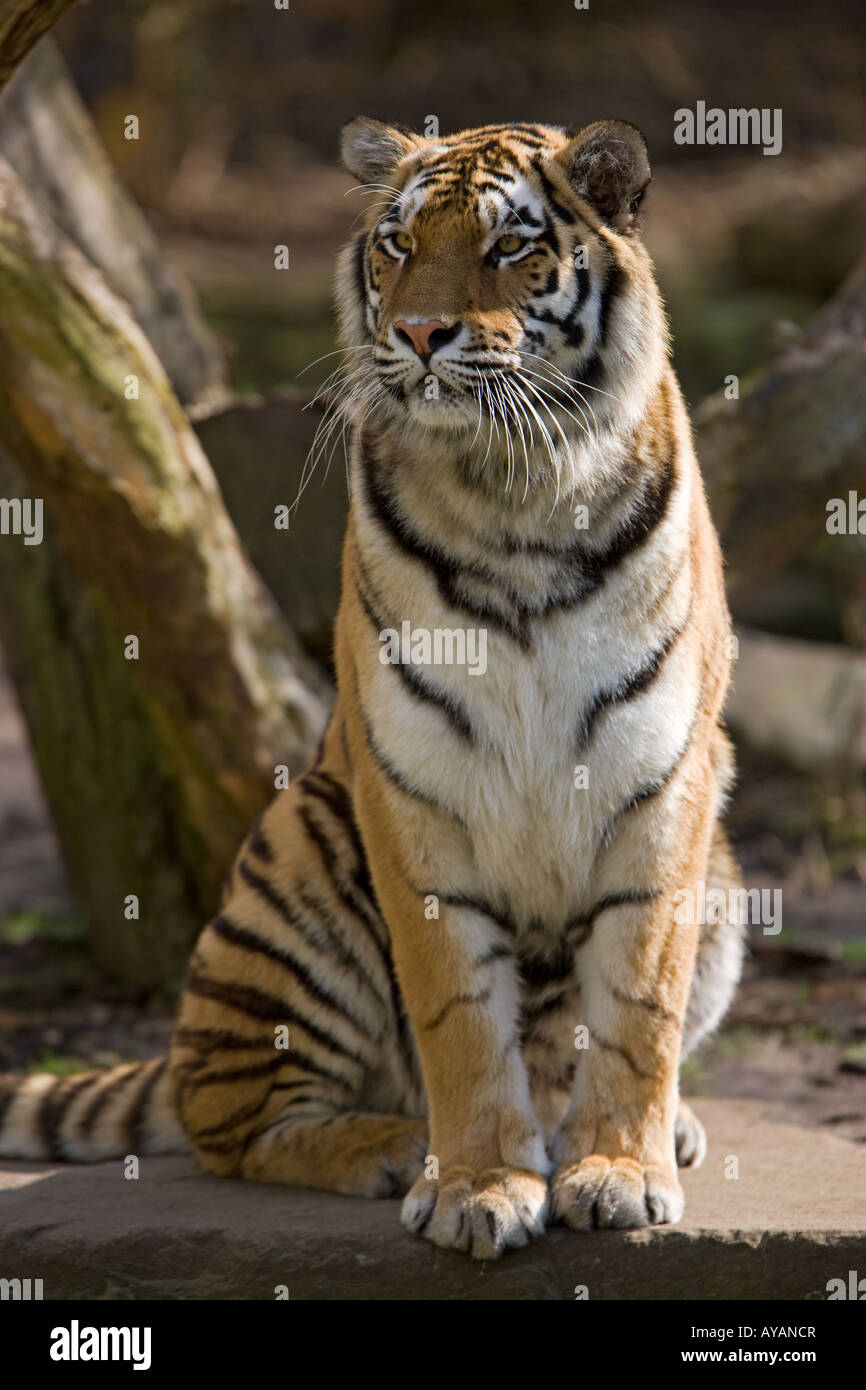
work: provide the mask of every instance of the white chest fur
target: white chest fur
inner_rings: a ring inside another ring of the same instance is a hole
[[[609,698],[660,650],[686,614],[690,584],[686,554],[688,482],[681,477],[661,525],[590,596],[530,623],[530,642],[525,646],[445,600],[432,568],[390,547],[372,515],[358,517],[358,536],[388,624],[413,634],[460,631],[475,627],[475,663],[413,664],[409,681],[382,659],[369,664],[365,702],[376,743],[406,780],[460,820],[470,840],[478,890],[494,899],[505,893],[516,917],[562,918],[585,902],[603,827],[630,796],[664,772],[680,751],[694,712],[697,672],[691,670],[687,648],[674,644],[651,679],[633,699]],[[652,601],[678,571],[663,605]],[[367,637],[382,650],[380,635],[371,627]],[[596,708],[588,738],[585,717]],[[419,685],[435,697],[419,699]]]

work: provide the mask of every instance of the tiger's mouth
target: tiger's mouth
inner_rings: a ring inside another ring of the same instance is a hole
[[[469,435],[485,454],[503,452],[507,455],[543,453],[553,464],[554,456],[563,451],[569,455],[582,441],[597,438],[604,403],[574,375],[569,360],[560,365],[555,355],[540,355],[536,344],[524,343],[506,350],[475,347],[469,357],[449,356],[438,361],[403,363],[377,362],[378,381],[388,397],[393,418],[434,433]]]
[[[598,430],[595,412],[575,384],[555,364],[541,361],[530,366],[518,355],[516,363],[448,364],[448,370],[433,367],[388,389],[410,419],[429,428],[447,431],[471,431],[485,442],[491,431],[496,441],[508,434],[517,442],[512,447],[543,448],[549,455],[559,443],[571,445],[579,435],[588,436]]]
[[[404,408],[410,418],[428,427],[456,430],[476,427],[484,411],[479,403],[480,393],[478,384],[469,372],[446,373],[443,369],[430,366],[427,370],[405,377],[400,382],[383,382],[393,401]]]

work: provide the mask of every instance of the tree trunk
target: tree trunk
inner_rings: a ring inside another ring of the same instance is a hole
[[[226,506],[258,573],[262,576],[283,612],[290,615],[293,628],[306,648],[327,669],[332,663],[334,619],[339,601],[342,545],[348,506],[348,489],[342,452],[339,444],[329,467],[323,458],[303,492],[304,469],[323,410],[310,393],[289,388],[264,398],[244,398],[195,423],[196,432],[218,480]],[[288,509],[298,497],[298,506],[285,528],[273,525],[277,509]],[[255,488],[249,487],[250,460],[255,459]]]
[[[0,90],[4,86],[39,38],[52,27],[62,14],[76,0],[0,0]]]
[[[189,943],[216,902],[221,879],[244,832],[273,792],[275,764],[299,770],[324,725],[327,684],[291,633],[241,550],[207,461],[150,345],[122,302],[74,245],[40,212],[9,165],[0,160],[0,490],[6,499],[44,500],[45,533],[42,544],[28,545],[24,535],[0,534],[0,626],[77,901],[88,922],[99,964],[145,987],[178,972]],[[11,503],[0,516],[7,533],[26,517]]]
[[[54,221],[104,275],[110,287],[126,301],[161,362],[181,403],[197,412],[213,410],[227,402],[229,393],[223,354],[203,319],[188,284],[166,261],[144,217],[125,192],[109,164],[95,128],[52,39],[47,36],[27,59],[0,99],[0,151],[22,179],[32,200]]]
[[[738,598],[802,552],[814,538],[826,531],[828,500],[858,489],[866,495],[866,264],[864,260],[802,334],[745,383],[740,400],[727,400],[721,392],[703,403],[695,417],[699,456],[726,556],[728,588],[735,612]]]

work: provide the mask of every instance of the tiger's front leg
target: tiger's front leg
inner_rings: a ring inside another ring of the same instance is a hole
[[[444,893],[435,881],[417,885],[419,857],[431,873],[429,854],[416,856],[411,870],[401,854],[401,834],[386,805],[387,791],[367,787],[358,800],[376,891],[390,931],[399,982],[413,1026],[428,1098],[430,1146],[425,1172],[412,1186],[403,1203],[403,1224],[437,1245],[466,1251],[480,1259],[490,1259],[543,1233],[547,1206],[549,1162],[539,1124],[531,1107],[528,1078],[519,1047],[519,992],[516,963],[506,929],[480,906]]]
[[[647,848],[641,857],[648,880],[630,902],[612,903],[597,914],[578,953],[584,1023],[588,1030],[587,1049],[580,1053],[573,1100],[554,1143],[557,1166],[551,1185],[552,1217],[578,1231],[603,1227],[634,1228],[680,1220],[685,1200],[678,1177],[675,1132],[678,1104],[678,1077],[684,1020],[698,944],[699,928],[680,911],[683,887],[693,891],[706,871],[707,828],[704,817],[689,825],[679,818],[668,826],[685,841],[686,850],[667,863],[648,846],[652,816],[645,810],[630,813],[638,824],[624,827],[626,840],[647,836]],[[701,800],[686,799],[689,806],[711,803],[705,788]]]

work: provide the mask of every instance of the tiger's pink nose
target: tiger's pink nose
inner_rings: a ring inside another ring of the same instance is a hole
[[[436,319],[417,323],[413,323],[403,320],[395,321],[393,326],[397,336],[409,342],[419,356],[427,363],[434,350],[453,336],[453,332],[441,321]]]

